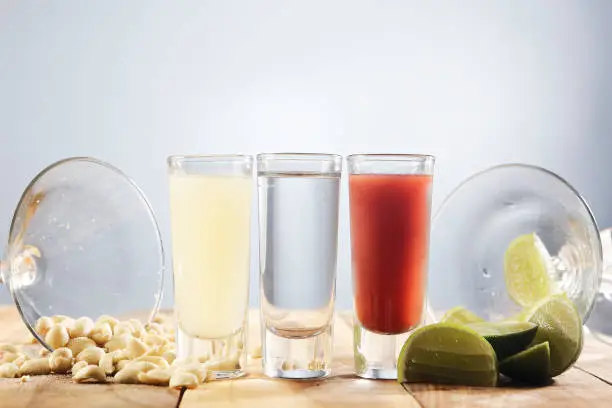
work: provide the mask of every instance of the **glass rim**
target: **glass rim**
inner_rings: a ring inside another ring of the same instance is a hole
[[[167,161],[168,165],[174,165],[182,162],[223,163],[228,163],[253,162],[253,156],[245,154],[207,154],[203,155],[171,155],[167,157]]]
[[[338,161],[342,161],[342,156],[338,154],[328,153],[304,153],[282,152],[280,153],[263,153],[257,154],[257,161],[259,162],[271,160],[282,161],[331,161],[329,162]]]
[[[347,156],[347,161],[354,161],[360,159],[364,159],[374,161],[416,161],[420,162],[435,161],[435,156],[427,154],[406,154],[384,153],[359,153],[357,154],[352,154]]]

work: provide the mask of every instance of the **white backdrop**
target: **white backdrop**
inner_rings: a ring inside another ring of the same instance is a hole
[[[586,196],[602,226],[612,225],[612,163],[612,46],[612,2],[604,0],[479,1],[376,1],[372,0],[254,1],[73,0],[55,1],[0,0],[0,223],[0,241],[5,241],[13,208],[28,180],[47,164],[70,155],[92,155],[117,165],[136,180],[153,204],[170,251],[165,157],[174,153],[250,153],[279,151],[432,153],[438,157],[433,207],[457,184],[475,171],[503,162],[525,162],[545,166],[563,175]],[[337,290],[340,308],[351,306],[350,260],[346,190],[344,186],[341,216]],[[257,304],[258,275],[253,255],[251,303]],[[171,304],[170,284],[166,286],[166,305]],[[10,301],[5,292],[0,301]]]

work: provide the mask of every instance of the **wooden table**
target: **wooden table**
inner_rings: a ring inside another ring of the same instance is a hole
[[[31,377],[31,381],[23,383],[18,379],[0,379],[0,407],[64,408],[75,407],[207,407],[279,407],[300,408],[323,407],[485,407],[612,407],[612,347],[600,343],[592,338],[586,338],[584,351],[575,368],[556,378],[554,385],[541,388],[482,388],[412,385],[404,387],[393,381],[375,381],[356,378],[353,373],[351,317],[349,313],[340,313],[335,324],[333,375],[325,380],[307,381],[273,380],[262,376],[260,368],[260,360],[253,361],[249,368],[249,375],[241,379],[211,382],[198,389],[181,392],[164,387],[111,384],[74,384],[69,377],[60,375]],[[30,337],[13,307],[0,307],[0,342],[25,343]],[[259,345],[259,327],[256,313],[250,313],[250,345]]]

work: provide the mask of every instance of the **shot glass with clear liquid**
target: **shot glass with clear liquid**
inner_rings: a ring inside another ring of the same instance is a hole
[[[262,154],[257,157],[258,175],[261,293],[262,357],[263,371],[269,377],[304,379],[325,377],[330,373],[337,256],[339,196],[342,160],[341,156],[326,154]]]
[[[252,173],[253,157],[240,155],[222,156],[173,156],[168,159],[170,190],[171,225],[173,258],[175,306],[177,325],[177,350],[179,359],[195,358],[215,364],[213,372],[217,378],[229,378],[242,376],[246,361],[246,339],[250,254],[250,230],[253,184]]]
[[[360,377],[374,379],[395,379],[397,375],[397,360],[399,352],[409,332],[421,324],[424,317],[428,259],[429,230],[434,157],[424,155],[352,155],[348,157],[351,236],[355,317],[354,328],[354,353],[356,374]]]

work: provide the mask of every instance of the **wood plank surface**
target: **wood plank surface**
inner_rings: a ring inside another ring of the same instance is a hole
[[[18,379],[0,379],[0,407],[14,408],[69,408],[76,407],[81,408],[134,407],[173,408],[178,405],[180,392],[166,387],[156,387],[141,385],[103,384],[76,384],[67,375],[52,375],[50,376],[32,376],[29,382],[22,382]],[[23,323],[15,307],[0,307],[0,343],[30,344],[31,335]]]
[[[292,408],[337,407],[402,407],[406,408],[419,407],[418,402],[395,381],[376,381],[360,379],[353,374],[352,329],[344,313],[336,321],[334,327],[334,356],[332,362],[332,374],[329,378],[321,380],[283,380],[266,378],[261,372],[261,360],[251,361],[248,368],[249,373],[247,377],[231,381],[215,381],[199,389],[186,391],[181,403],[181,408],[204,407],[288,407]],[[252,349],[260,344],[260,333],[258,313],[252,311],[250,318],[248,347]]]
[[[311,381],[298,381],[270,379],[262,375],[259,359],[249,360],[248,375],[240,379],[211,382],[196,390],[187,390],[180,399],[180,392],[163,387],[113,384],[74,384],[68,376],[49,376],[31,377],[31,381],[23,383],[18,379],[0,379],[0,407],[64,408],[81,407],[267,407],[309,408],[314,407],[545,407],[612,407],[612,348],[590,337],[586,338],[584,351],[576,366],[555,380],[554,385],[538,388],[514,387],[483,388],[438,386],[415,384],[404,387],[393,381],[374,381],[357,378],[353,373],[352,340],[352,319],[350,313],[339,313],[335,323],[333,373],[328,379]],[[0,307],[0,342],[25,344],[31,337],[13,307]],[[257,311],[252,311],[249,316],[249,349],[260,345],[260,331]]]

